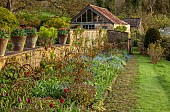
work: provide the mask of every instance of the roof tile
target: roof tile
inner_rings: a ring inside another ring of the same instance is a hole
[[[117,17],[114,15],[109,11],[105,8],[103,8],[90,4],[90,6],[102,15],[112,22],[112,23],[117,24],[127,25],[127,23],[121,20]]]
[[[131,27],[139,27],[141,19],[139,18],[126,18],[122,20],[126,22],[129,24],[130,24]]]
[[[100,7],[90,4],[87,6],[83,9],[82,8],[82,12],[81,10],[74,18],[73,17],[71,21],[74,21],[78,16],[79,18],[79,16],[83,11],[88,9],[90,7],[96,11],[103,16],[113,24],[119,24],[124,25],[128,25],[128,24],[114,15],[109,11],[105,8]]]

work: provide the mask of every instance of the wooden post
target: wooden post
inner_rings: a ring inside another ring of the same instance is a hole
[[[91,22],[95,21],[94,20],[93,16],[93,12],[91,10]]]
[[[87,9],[86,12],[86,22],[88,22],[87,13]]]
[[[96,20],[98,23],[98,14]]]
[[[81,24],[82,22],[82,14],[81,16]]]
[[[129,43],[128,48],[129,54],[132,54],[132,39],[130,37],[128,40],[128,45]]]

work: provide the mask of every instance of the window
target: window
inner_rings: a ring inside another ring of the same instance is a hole
[[[83,28],[86,29],[95,29],[95,25],[83,25]]]
[[[108,29],[108,26],[102,26],[103,29]]]
[[[84,30],[85,29],[88,29],[88,25],[83,25]]]

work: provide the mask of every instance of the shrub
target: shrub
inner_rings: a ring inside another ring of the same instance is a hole
[[[26,32],[28,36],[30,36],[38,34],[38,33],[36,29],[37,28],[31,27],[27,27],[25,28],[25,32]]]
[[[2,30],[0,30],[0,38],[8,38],[8,36],[6,32]]]
[[[14,29],[11,33],[12,38],[14,36],[27,36],[27,32],[26,34],[25,29],[21,29],[17,28],[18,29]]]
[[[19,24],[19,23],[17,19],[12,13],[12,11],[11,13],[8,9],[0,7],[0,28],[1,28],[7,31],[8,32],[12,31],[11,30],[11,29],[16,28]]]
[[[150,28],[152,27],[153,28],[160,29],[158,28],[163,28],[170,25],[170,20],[168,16],[169,15],[159,14],[153,14],[155,15],[151,14],[144,14],[144,13],[141,15],[142,19],[142,24],[144,28],[144,31],[146,31]]]
[[[149,44],[154,43],[158,40],[162,39],[161,38],[160,33],[157,29],[153,28],[149,28],[146,33],[144,40],[144,46],[146,50],[148,48]]]
[[[125,26],[118,26],[113,30],[117,31],[124,32],[127,30],[127,27]]]
[[[150,57],[153,64],[156,64],[160,59],[164,51],[164,50],[163,46],[162,48],[159,42],[155,42],[157,43],[151,43],[149,46],[147,50],[148,50],[148,53]]]
[[[138,46],[138,44],[140,37],[140,32],[137,30],[135,30],[131,32],[131,37],[133,41],[133,46],[136,47]]]
[[[49,38],[55,38],[57,35],[56,29],[54,27],[50,27],[49,29],[43,26],[41,26],[40,29],[39,33],[40,37]]]
[[[161,44],[162,46],[163,47],[167,49],[164,51],[164,55],[169,62],[170,60],[170,37],[164,37],[163,36]]]
[[[54,27],[50,27],[49,29],[43,26],[41,26],[40,29],[39,33],[39,37],[38,41],[39,45],[42,45],[46,47],[50,47],[53,43],[53,39],[55,39],[57,35],[57,32],[55,28]]]
[[[64,18],[56,17],[57,18],[53,18],[47,21],[44,25],[49,27],[60,28],[69,28],[70,26],[70,21],[68,19]]]
[[[168,54],[169,55],[165,58],[169,61],[170,61],[170,54]]]
[[[67,29],[63,28],[65,29],[59,29],[58,31],[58,35],[64,35],[68,34],[68,33]]]
[[[47,19],[47,20],[51,17],[43,17],[45,18],[41,17],[41,14],[39,13],[30,13],[22,12],[18,12],[16,15],[16,16],[18,19],[21,25],[24,25],[37,28],[38,30],[42,24],[41,23]]]
[[[41,20],[37,18],[33,18],[28,22],[28,26],[38,28],[40,28],[41,22]]]
[[[19,21],[21,25],[28,25],[28,23],[34,16],[31,14],[26,13],[22,12],[18,12],[16,15],[16,17]]]

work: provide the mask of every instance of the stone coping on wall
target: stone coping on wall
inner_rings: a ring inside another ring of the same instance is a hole
[[[34,48],[24,48],[24,50],[22,51],[6,51],[5,55],[4,56],[0,56],[0,60],[3,59],[9,58],[15,56],[22,54],[25,54],[31,51],[42,50],[46,48],[42,46],[38,46]],[[69,46],[69,44],[55,44],[51,47],[58,47]]]
[[[36,50],[40,50],[45,48],[43,47],[37,46],[39,47],[31,48],[24,48],[24,50],[22,51],[6,51],[5,56],[0,56],[0,59],[4,59],[8,58],[22,54],[27,53],[30,51]]]

